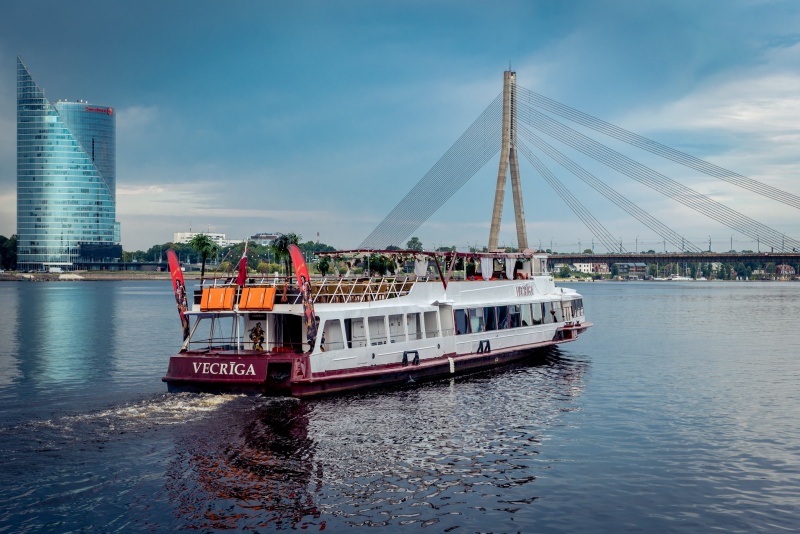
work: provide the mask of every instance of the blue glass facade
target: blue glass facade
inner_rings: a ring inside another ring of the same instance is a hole
[[[26,270],[59,267],[69,271],[76,262],[113,261],[113,257],[81,257],[81,249],[96,251],[118,250],[120,232],[116,221],[115,130],[115,116],[112,108],[97,106],[82,102],[50,102],[33,80],[21,59],[17,57],[17,216],[18,268]]]

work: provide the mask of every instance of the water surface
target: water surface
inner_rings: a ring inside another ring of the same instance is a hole
[[[367,391],[307,401],[228,395],[168,394],[161,380],[169,355],[180,347],[180,327],[169,282],[0,283],[0,503],[0,532],[106,532],[196,530],[343,530],[362,527],[440,532],[709,531],[794,531],[800,521],[800,364],[797,357],[800,283],[575,283],[594,327],[576,342],[535,354],[527,363],[464,377],[380,391]]]

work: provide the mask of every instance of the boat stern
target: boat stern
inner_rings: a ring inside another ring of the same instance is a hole
[[[167,384],[169,391],[261,393],[271,395],[290,395],[292,380],[305,378],[309,368],[307,354],[278,353],[274,354],[245,355],[233,352],[206,354],[187,352],[172,356],[169,361],[167,373],[161,380]]]

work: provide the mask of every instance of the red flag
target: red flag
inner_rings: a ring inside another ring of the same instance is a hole
[[[239,270],[238,275],[235,283],[241,287],[244,287],[245,285],[247,273],[247,269],[246,246],[245,250],[239,264]]]

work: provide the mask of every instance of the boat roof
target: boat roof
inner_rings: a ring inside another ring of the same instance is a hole
[[[547,258],[549,254],[533,249],[526,249],[520,252],[507,252],[501,249],[485,252],[430,251],[406,250],[395,249],[389,250],[367,249],[353,249],[351,250],[342,250],[323,252],[317,252],[319,256],[358,258],[368,257],[374,255],[413,257],[419,259],[426,257],[431,258],[449,257],[480,258],[514,258],[523,259],[536,257],[539,258]]]

